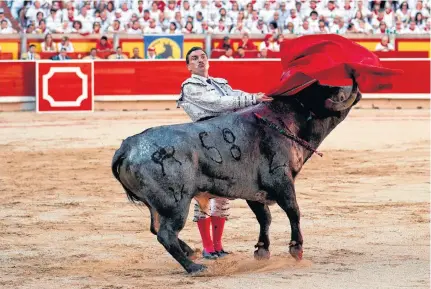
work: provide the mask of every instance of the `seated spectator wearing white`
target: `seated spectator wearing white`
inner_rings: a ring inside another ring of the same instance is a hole
[[[214,19],[211,18],[211,12],[212,10],[207,0],[201,0],[196,2],[198,2],[198,3],[194,5],[194,9],[193,10],[197,11],[201,11],[203,15],[204,19],[205,19],[210,22],[209,23],[210,25],[213,23],[210,23],[216,19]],[[181,14],[184,15],[184,11],[182,10],[181,9]],[[217,9],[216,11],[218,11]]]
[[[412,9],[410,16],[411,19],[415,19],[417,13],[421,13],[425,19],[430,17],[430,15],[429,11],[425,8],[423,6],[423,1],[419,0],[416,3],[415,9]]]
[[[26,17],[29,21],[33,21],[37,23],[39,22],[37,18],[37,15],[40,11],[42,14],[42,19],[43,19],[47,16],[43,8],[41,8],[41,1],[37,0],[35,1],[34,1],[32,6],[27,10],[25,15]]]
[[[237,34],[250,33],[250,31],[249,29],[245,27],[243,20],[238,20],[238,21],[235,27],[234,26],[230,33],[233,34]]]
[[[257,11],[256,10],[252,10],[252,12],[247,15],[246,18],[245,23],[246,27],[250,30],[257,24],[259,20],[259,16]]]
[[[317,1],[313,0],[312,0],[310,1],[309,2],[309,6],[305,7],[305,6],[303,7],[304,13],[306,16],[310,16],[311,12],[316,11],[321,11],[321,9],[319,9],[317,5]]]
[[[96,20],[93,24],[93,26],[91,34],[101,34],[105,32],[102,29],[101,24],[100,22]]]
[[[230,31],[233,25],[233,19],[230,17],[229,17],[225,8],[221,8],[219,11],[219,15],[215,17],[217,18],[215,19],[223,20],[224,23],[228,31]]]
[[[130,8],[129,10],[128,4],[124,2],[121,5],[121,17],[124,21],[124,23],[125,23],[129,22],[132,16],[133,12]]]
[[[271,21],[270,23],[269,21],[268,28],[268,33],[271,34],[275,35],[281,32],[278,27],[277,23],[275,21]]]
[[[26,34],[36,34],[35,27],[36,26],[32,23],[28,25],[25,31]]]
[[[340,11],[340,16],[344,18],[344,22],[347,23],[354,17],[355,13],[355,11],[350,0],[345,0],[344,3],[344,5],[339,9]]]
[[[52,36],[49,32],[47,35],[46,33],[44,40],[41,44],[41,48],[42,52],[55,52],[57,51],[55,43],[54,44]]]
[[[307,16],[306,14],[307,10],[305,6],[304,5],[304,9],[301,2],[297,1],[295,3],[295,8],[294,8],[296,11],[297,16],[302,20],[303,19]]]
[[[423,31],[426,25],[426,21],[423,16],[422,13],[418,12],[415,17],[416,26],[422,31]]]
[[[378,28],[374,30],[374,34],[378,35],[385,34],[389,32],[389,30],[385,22],[383,21],[381,21]]]
[[[109,56],[108,59],[126,59],[128,58],[124,53],[123,55],[122,49],[119,45],[116,50],[116,53]]]
[[[296,30],[293,23],[292,22],[288,22],[286,25],[286,29],[283,30],[283,34],[294,34]]]
[[[149,10],[145,10],[144,12],[144,16],[143,16],[141,24],[142,24],[143,29],[144,29],[149,26],[149,25],[151,18]]]
[[[177,9],[176,5],[175,0],[169,0],[167,3],[167,5],[164,10],[164,15],[167,20],[170,21],[174,20],[175,16],[175,11],[176,13]]]
[[[229,34],[229,30],[227,26],[226,26],[224,21],[221,19],[220,19],[217,27],[214,28],[213,33],[216,34]]]
[[[391,29],[391,33],[398,34],[402,34],[404,30],[404,26],[401,20],[397,18],[395,22],[395,26]]]
[[[71,25],[68,20],[66,20],[62,22],[61,26],[60,26],[52,33],[63,34],[67,34],[71,33],[72,30]]]
[[[420,28],[419,29],[416,25],[416,22],[414,20],[410,20],[408,27],[404,29],[403,33],[406,34],[421,34],[423,33]]]
[[[150,12],[149,10],[150,14],[150,17],[153,19],[157,19],[159,18],[159,14],[162,13],[159,8],[158,5],[158,4],[155,0],[153,3],[152,1]]]
[[[355,14],[355,16],[358,11],[363,15],[364,19],[370,17],[371,17],[371,12],[366,6],[368,5],[364,5],[364,1],[361,0],[356,2]]]
[[[383,20],[384,22],[384,11],[382,10],[378,12],[378,16],[375,16],[375,14],[372,20],[371,19],[371,24],[374,30],[375,28],[375,30],[379,29],[380,24]]]
[[[145,27],[144,30],[144,34],[162,34],[162,30],[160,26],[157,26],[156,20],[152,18],[151,18],[149,22],[149,26]]]
[[[197,34],[210,34],[214,33],[214,30],[208,25],[207,21],[204,20],[200,25],[200,27],[196,27],[195,31],[196,31]]]
[[[111,23],[107,13],[105,9],[103,12],[102,10],[99,16],[100,17],[95,18],[95,19],[94,23],[95,23],[99,22],[100,26],[101,26],[101,30],[102,32],[106,32]],[[94,24],[93,25],[94,28]]]
[[[29,47],[29,51],[27,53],[23,53],[21,57],[22,60],[35,60],[40,59],[40,55],[37,53],[36,52],[36,46],[33,44],[32,43]]]
[[[176,22],[171,22],[167,31],[166,30],[166,34],[171,34],[175,35],[177,34],[181,34],[181,31],[177,29],[177,26]]]
[[[259,11],[259,16],[265,23],[269,23],[273,18],[274,16],[274,10],[270,7],[270,3],[269,1],[265,1],[263,7],[263,9]]]
[[[65,37],[62,37],[61,42],[58,43],[58,51],[60,51],[64,48],[65,48],[67,52],[74,52],[74,48],[73,45],[67,36],[63,36]]]
[[[201,27],[202,22],[204,21],[202,13],[200,11],[196,11],[196,15],[194,16],[196,16],[193,22],[193,26],[196,27],[194,28]],[[197,31],[196,33],[198,33]]]
[[[266,50],[276,51],[275,50],[275,44],[274,37],[272,34],[269,34],[265,35],[264,41],[261,42],[259,46],[259,51]]]
[[[45,20],[41,20],[39,23],[39,25],[36,29],[36,34],[40,34],[45,35],[49,33],[50,33],[50,31],[47,27],[46,25],[46,21]]]
[[[411,10],[409,8],[409,3],[408,5],[407,1],[403,1],[402,3],[401,1],[400,7],[395,13],[396,16],[404,23],[409,23],[410,19]]]
[[[376,46],[375,51],[385,51],[383,52],[391,51],[395,51],[395,49],[393,45],[389,42],[389,38],[386,34],[385,36],[383,36],[381,40]]]
[[[112,27],[114,23],[114,22],[118,22],[120,26],[120,30],[122,31],[125,31],[126,26],[125,28],[126,23],[128,23],[128,19],[123,18],[122,14],[122,10],[120,9],[116,9],[114,13],[110,18],[110,22]]]
[[[346,29],[343,18],[339,16],[336,16],[333,21],[333,24],[331,28],[330,26],[329,32],[332,34],[345,34],[346,30]]]
[[[157,23],[156,25],[160,27],[162,31],[162,33],[168,29],[170,24],[169,20],[165,18],[164,12],[159,14],[159,19],[156,19]]]
[[[296,30],[301,26],[302,22],[302,21],[298,15],[295,9],[291,9],[290,12],[290,16],[288,17],[287,18],[285,22],[285,26],[287,26],[289,22],[293,24],[295,30]]]
[[[11,27],[12,29],[12,25],[9,19],[4,16],[4,9],[2,8],[0,8],[0,24],[2,21],[6,21],[8,25],[8,27]]]
[[[358,30],[359,25],[359,21],[365,19],[361,11],[356,11],[356,12],[353,19],[350,22],[355,25],[355,26]]]
[[[50,11],[50,15],[45,19],[46,21],[46,25],[51,32],[55,33],[56,29],[60,27],[62,23],[61,11],[55,10],[56,9],[51,9]]]
[[[232,55],[233,55],[233,51],[232,48],[227,48],[225,52],[225,54],[220,56],[219,59],[223,60],[227,60],[234,59]]]
[[[99,59],[101,58],[97,56],[97,50],[94,48],[93,47],[90,51],[90,55],[83,57],[83,59],[87,59],[94,60]]]
[[[329,32],[328,28],[325,26],[325,22],[322,20],[320,20],[318,26],[319,27],[315,30],[315,34],[328,34]]]
[[[72,59],[67,55],[67,52],[65,48],[62,48],[59,53],[59,54],[52,57],[51,59],[54,60],[65,61],[63,60],[68,60]]]
[[[9,26],[7,21],[6,20],[2,20],[0,23],[0,34],[13,34],[14,32],[14,30]]]
[[[359,27],[355,29],[359,32],[357,33],[369,34],[373,34],[373,30],[374,31],[372,27],[368,22],[364,20],[360,20],[359,23]]]
[[[192,34],[194,33],[194,29],[193,24],[192,22],[187,22],[184,28],[182,28],[181,32],[184,34]]]
[[[127,33],[133,35],[140,35],[142,34],[142,30],[140,25],[138,21],[136,20],[132,23],[132,27],[127,30]]]
[[[319,26],[319,16],[318,12],[314,11],[313,11],[308,15],[310,15],[307,19],[307,20],[309,23],[310,30],[311,29],[315,31],[318,30]]]
[[[79,34],[85,34],[90,32],[92,30],[86,30],[86,28],[84,28],[81,22],[76,20],[72,23],[72,30],[71,28],[70,33]]]
[[[269,31],[267,26],[266,25],[263,21],[264,20],[259,20],[256,25],[252,27],[250,33],[253,34],[268,34]]]
[[[384,18],[383,20],[386,24],[388,28],[390,28],[394,26],[395,20],[395,13],[393,12],[391,4],[388,2],[386,2],[385,7],[384,14]]]
[[[346,35],[359,33],[354,24],[350,23],[347,26],[345,34],[346,34]]]
[[[75,21],[80,21],[82,25],[82,29],[87,32],[89,32],[93,29],[92,28],[94,21],[94,19],[92,15],[88,12],[87,6],[85,6],[81,8],[80,13],[75,19]]]
[[[228,2],[227,4],[228,16],[232,19],[237,19],[240,12],[240,10],[239,5],[237,1],[232,1],[234,2]]]
[[[331,1],[328,1],[327,5],[324,9],[320,14],[323,15],[329,24],[329,27],[331,27],[336,17],[340,17],[342,14],[342,12],[338,9],[337,9],[335,5],[335,1],[329,0]]]
[[[120,21],[116,20],[114,20],[112,24],[108,29],[107,32],[112,33],[118,33],[125,32],[121,25]]]
[[[299,35],[310,35],[315,33],[315,30],[310,27],[309,24],[308,20],[304,20],[302,24],[297,31]]]

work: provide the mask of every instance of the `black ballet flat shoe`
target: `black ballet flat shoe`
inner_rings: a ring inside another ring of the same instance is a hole
[[[204,249],[202,253],[203,258],[213,260],[217,259],[220,256],[216,253],[218,252],[206,252]]]
[[[221,258],[226,256],[230,254],[230,252],[227,252],[222,249],[223,250],[217,251],[216,250],[216,254],[219,255],[217,256]]]

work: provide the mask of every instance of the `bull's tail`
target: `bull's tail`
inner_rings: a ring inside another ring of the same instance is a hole
[[[112,162],[111,168],[114,176],[122,186],[126,193],[129,200],[130,201],[134,203],[139,202],[144,202],[145,204],[145,201],[140,198],[134,193],[124,185],[120,178],[120,169],[122,165],[124,160],[126,159],[127,147],[127,146],[123,143],[120,148],[115,153]]]

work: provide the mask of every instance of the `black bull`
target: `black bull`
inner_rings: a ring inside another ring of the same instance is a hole
[[[299,261],[302,257],[303,240],[300,228],[300,213],[296,198],[294,182],[303,165],[314,153],[297,142],[283,135],[258,119],[254,113],[259,114],[317,148],[325,138],[347,115],[351,109],[362,97],[355,82],[351,87],[334,87],[322,86],[316,83],[293,96],[274,97],[273,101],[200,122],[163,126],[148,129],[123,141],[120,148],[113,157],[112,170],[115,177],[122,185],[131,201],[140,201],[147,205],[151,213],[151,231],[170,254],[190,273],[205,270],[204,265],[194,263],[191,259],[194,252],[178,235],[185,225],[192,199],[196,199],[202,205],[212,196],[219,196],[231,199],[245,199],[260,224],[260,231],[255,258],[269,258],[269,231],[271,216],[268,205],[277,203],[286,213],[291,225],[291,240],[289,244],[291,255]]]

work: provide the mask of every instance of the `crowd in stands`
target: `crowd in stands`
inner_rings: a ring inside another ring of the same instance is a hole
[[[50,0],[7,0],[12,17],[18,22],[18,27],[14,29],[10,19],[5,18],[4,8],[0,8],[0,34],[6,34],[22,32],[32,34],[65,33],[92,34],[123,33],[143,35],[148,34],[241,34],[245,32],[253,34],[290,34],[303,35],[319,33],[332,33],[343,34],[354,33],[377,34],[429,34],[431,21],[430,14],[431,0],[380,1],[356,0],[235,0],[98,0],[87,1],[77,0],[64,0],[60,1]]]

